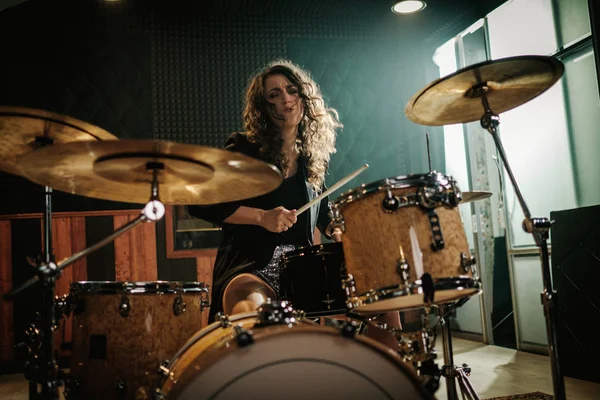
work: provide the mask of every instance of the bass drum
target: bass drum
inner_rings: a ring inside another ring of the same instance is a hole
[[[200,331],[177,353],[172,361],[163,367],[164,378],[157,389],[157,397],[161,399],[317,399],[321,398],[366,399],[434,399],[419,383],[417,375],[395,352],[363,336],[356,336],[353,325],[347,325],[342,329],[320,326],[311,321],[287,319],[284,323],[279,316],[286,313],[279,310],[266,312],[260,311],[238,314],[212,324]]]

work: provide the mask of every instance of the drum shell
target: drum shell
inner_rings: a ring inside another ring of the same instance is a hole
[[[179,283],[178,282],[76,282],[71,285],[71,293],[73,304],[73,346],[70,365],[70,378],[77,381],[76,397],[90,399],[119,398],[117,386],[121,382],[125,384],[124,399],[151,398],[161,363],[171,358],[182,345],[197,331],[202,328],[202,301],[207,291],[203,284],[193,282]],[[181,299],[185,304],[185,311],[175,316],[174,304]],[[129,305],[129,311],[122,313],[120,309],[126,301]]]
[[[390,186],[389,180],[369,184],[365,194],[353,195],[347,194],[334,202],[334,208],[343,221],[344,230],[342,238],[345,260],[346,274],[351,274],[354,282],[355,295],[360,296],[375,292],[384,288],[401,287],[406,283],[413,283],[422,277],[416,273],[415,258],[410,233],[411,226],[414,230],[422,258],[423,273],[427,273],[435,280],[458,278],[462,281],[476,281],[471,266],[463,267],[463,259],[470,260],[471,256],[460,214],[457,206],[442,205],[431,208],[438,217],[444,244],[442,249],[434,250],[432,229],[428,215],[429,209],[416,205],[404,205],[392,212],[386,211],[381,204],[390,194],[399,199],[415,195],[423,185],[429,183],[423,177],[416,183],[417,179],[406,179],[406,184],[400,177],[394,179]],[[359,306],[355,311],[387,311],[422,307],[424,303],[422,294],[409,293],[403,298],[386,301],[387,305],[377,304]],[[442,293],[437,289],[435,295],[435,302],[447,302],[471,295],[479,290],[465,290],[460,287]],[[409,279],[404,283],[397,268],[401,258],[401,248],[408,266]]]
[[[344,264],[344,255],[341,243],[327,243],[318,245],[302,247],[290,252],[286,252],[282,257],[281,270],[281,289],[283,299],[289,302],[295,309],[304,311],[307,317],[316,317],[345,314],[347,310],[346,303],[346,296],[341,284],[341,274]]]
[[[246,398],[263,398],[267,399],[284,398],[296,399],[307,398],[304,389],[314,394],[315,390],[327,398],[334,385],[338,395],[341,390],[348,398],[359,398],[345,387],[348,382],[329,382],[327,375],[319,377],[318,381],[303,381],[310,370],[300,368],[293,374],[279,375],[279,370],[303,359],[317,362],[323,352],[323,360],[340,368],[351,370],[361,364],[385,365],[389,374],[384,378],[387,382],[382,385],[388,391],[390,387],[407,386],[399,389],[404,393],[408,393],[407,399],[433,399],[420,385],[416,373],[391,350],[364,336],[343,337],[338,329],[322,326],[306,320],[293,325],[274,325],[257,327],[256,313],[249,312],[232,316],[231,326],[225,327],[218,322],[211,325],[191,339],[167,368],[168,372],[158,391],[164,398],[175,399],[202,398],[229,398],[222,394],[239,380],[270,366],[275,366],[269,380],[247,379],[243,393]],[[251,331],[254,340],[252,344],[241,346],[236,342],[234,333],[235,325]],[[353,358],[344,350],[362,348],[363,359]],[[376,380],[381,369],[371,368]],[[263,351],[255,350],[258,343],[263,345]],[[317,346],[307,345],[307,339],[314,342]],[[287,346],[281,347],[281,340],[286,340]],[[194,392],[194,388],[202,390],[202,394]],[[281,390],[290,392],[281,397]],[[374,386],[381,390],[375,381]],[[264,356],[264,360],[256,359]]]

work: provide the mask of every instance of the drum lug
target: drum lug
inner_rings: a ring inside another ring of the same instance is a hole
[[[173,307],[172,305],[173,312],[175,316],[179,316],[180,315],[186,311],[186,304],[183,300],[181,294],[177,294],[179,295],[174,299]]]
[[[474,275],[476,275],[476,262],[475,257],[471,256],[468,256],[463,253],[461,253],[461,265],[463,268],[465,273],[466,272],[470,272]]]
[[[254,343],[253,332],[250,330],[245,329],[241,326],[239,325],[234,327],[235,334],[235,338],[239,347],[244,347]]]
[[[116,386],[117,399],[125,399],[127,394],[127,386],[126,382],[123,378],[119,378],[117,381]]]
[[[428,211],[428,216],[430,224],[433,240],[431,247],[433,251],[438,251],[444,248],[444,241],[440,223],[439,217],[435,211],[432,209]]]
[[[200,297],[200,311],[201,313],[205,310],[203,309],[210,307],[210,302],[208,298],[208,290],[201,292]]]
[[[122,317],[128,317],[130,312],[131,308],[129,300],[127,296],[123,294],[121,297],[121,301],[119,307],[119,312]]]
[[[382,206],[383,210],[387,213],[392,213],[396,211],[400,206],[400,199],[396,196],[393,195],[389,186],[386,189],[386,196],[382,201]]]
[[[346,306],[350,309],[354,309],[358,300],[356,296],[355,297],[356,292],[356,288],[355,281],[352,274],[347,274],[346,277],[341,279],[342,290],[345,290],[347,298],[346,302]]]
[[[163,391],[159,389],[156,389],[154,393],[154,400],[165,400],[167,397],[166,393]]]
[[[169,377],[173,375],[168,366],[170,362],[170,360],[163,360],[160,365],[159,368],[159,372],[164,378]]]
[[[216,317],[219,322],[221,327],[223,328],[227,328],[231,326],[231,323],[227,315],[223,313],[219,312],[220,313],[217,313]]]
[[[406,285],[409,281],[409,276],[410,266],[406,261],[406,260],[402,246],[400,246],[400,258],[396,267],[396,272],[400,275],[402,282],[403,285]]]

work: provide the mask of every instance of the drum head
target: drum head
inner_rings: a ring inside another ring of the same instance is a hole
[[[169,394],[169,398],[188,399],[230,399],[235,398],[258,399],[315,399],[319,398],[346,399],[433,399],[419,384],[415,373],[394,354],[369,339],[362,337],[350,338],[342,337],[335,328],[313,327],[275,327],[276,332],[269,332],[270,328],[255,329],[255,342],[244,347],[232,346],[219,346],[204,356],[215,361],[188,376],[178,389]]]

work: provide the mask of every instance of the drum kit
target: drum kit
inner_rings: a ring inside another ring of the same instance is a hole
[[[3,296],[7,301],[37,283],[44,293],[41,324],[31,326],[27,333],[29,353],[26,375],[31,390],[45,398],[58,398],[58,387],[65,383],[65,398],[145,398],[164,399],[256,397],[269,398],[388,398],[432,399],[443,375],[449,399],[458,399],[456,381],[464,398],[480,399],[467,378],[470,367],[454,365],[448,317],[470,298],[484,291],[475,260],[471,255],[457,206],[491,196],[490,192],[461,192],[454,178],[435,171],[383,179],[347,191],[332,202],[331,226],[342,229],[342,241],[300,248],[283,254],[281,265],[282,299],[269,299],[256,311],[234,315],[218,314],[217,320],[201,328],[200,312],[207,304],[207,287],[197,282],[72,282],[69,295],[55,297],[55,283],[63,269],[141,223],[161,220],[167,205],[212,204],[240,200],[268,193],[280,185],[283,177],[275,167],[244,155],[219,149],[154,140],[120,140],[105,131],[75,119],[43,111],[0,106],[0,168],[46,187],[44,260],[40,260],[34,277]],[[491,133],[525,215],[523,228],[534,236],[541,253],[544,284],[543,299],[556,399],[565,398],[556,345],[554,304],[547,249],[550,220],[531,216],[511,170],[498,135],[499,114],[537,97],[557,82],[565,70],[561,62],[546,56],[521,56],[479,63],[433,82],[414,95],[404,109],[407,117],[418,124],[435,126],[477,121]],[[94,198],[143,204],[140,215],[91,247],[55,263],[51,254],[51,194],[53,189]],[[54,360],[53,337],[59,318],[73,316],[73,348],[69,372],[60,370]],[[411,332],[377,323],[376,315],[421,309],[423,329]],[[392,331],[398,339],[400,347],[394,351],[361,334],[372,326]],[[444,366],[440,369],[434,364],[437,328],[442,331]],[[326,325],[314,320],[325,317]]]

